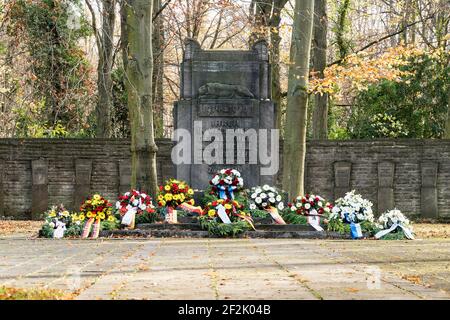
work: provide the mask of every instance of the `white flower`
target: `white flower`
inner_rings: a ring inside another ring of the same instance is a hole
[[[141,204],[139,207],[140,210],[146,210],[147,206],[145,204]]]
[[[256,193],[252,193],[251,196],[252,199],[254,199],[258,196],[257,195]]]
[[[263,199],[267,198],[267,194],[266,193],[262,193],[261,192],[260,197]]]
[[[275,198],[269,198],[269,202],[274,203],[275,203],[276,199],[275,201]]]
[[[116,209],[120,209],[121,205],[120,201],[117,201],[116,204]]]
[[[127,197],[130,196],[130,192],[127,192],[123,195]]]
[[[260,197],[256,197],[255,200],[256,203],[259,204],[263,201],[262,200]]]
[[[49,225],[52,229],[53,228],[55,227],[55,224],[52,222],[50,222]]]
[[[243,186],[243,179],[242,178],[238,178],[238,184],[239,186]]]
[[[265,202],[263,202],[262,205],[264,207],[266,207],[268,204]]]
[[[259,193],[258,194],[262,192],[262,189],[258,187],[258,188],[255,189],[255,193]]]
[[[276,201],[280,202],[282,199],[281,195],[277,195],[276,197]]]
[[[308,203],[306,203],[304,207],[306,208],[304,209],[308,209],[307,210],[311,208],[311,205]]]
[[[220,170],[220,174],[225,174],[226,170],[225,169],[221,169],[223,170]]]
[[[263,188],[262,186],[263,190],[268,191],[270,188],[270,186],[266,184],[265,186],[264,184]]]
[[[251,203],[249,207],[251,210],[255,210],[257,208],[255,204],[253,203]]]
[[[278,209],[281,210],[285,209],[284,208],[284,203],[282,202],[281,201],[278,205]]]
[[[133,206],[138,206],[139,204],[139,200],[136,199],[132,202]]]
[[[301,202],[298,202],[294,205],[298,208],[300,208],[302,206]]]
[[[323,204],[320,200],[318,203],[319,208],[320,206],[321,208]]]
[[[295,206],[291,206],[290,209],[292,211],[296,211],[296,207]]]
[[[275,196],[276,195],[272,192],[269,192],[268,194],[269,198],[274,198]]]

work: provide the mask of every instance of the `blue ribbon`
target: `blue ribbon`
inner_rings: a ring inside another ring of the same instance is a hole
[[[227,198],[226,194],[225,190],[226,191],[225,187],[221,186],[218,187],[219,193],[219,198],[222,199],[226,200]]]
[[[234,200],[234,192],[233,194],[234,189],[233,189],[234,187],[233,186],[229,186],[228,188],[228,192],[230,196],[231,199]]]

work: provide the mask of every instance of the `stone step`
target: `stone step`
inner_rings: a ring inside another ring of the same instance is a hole
[[[133,230],[120,230],[102,231],[99,236],[104,237],[116,238],[125,237],[141,237],[145,238],[154,237],[176,237],[183,238],[187,237],[192,238],[216,238],[213,236],[209,235],[207,231],[201,230],[191,230],[169,229],[135,229]],[[350,235],[342,235],[338,233],[325,231],[321,232],[315,231],[273,231],[260,230],[256,231],[247,231],[237,237],[242,238],[265,238],[284,239],[288,238],[305,239],[349,239]]]

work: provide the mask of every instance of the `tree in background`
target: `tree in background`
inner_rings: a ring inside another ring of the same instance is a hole
[[[304,178],[306,147],[307,111],[308,111],[308,89],[309,67],[314,15],[314,0],[296,0],[291,45],[287,100],[288,101],[286,115],[285,135],[283,159],[283,189],[286,190],[291,198],[304,193]]]
[[[113,108],[113,92],[112,94],[113,87],[112,74],[114,63],[115,54],[114,34],[116,18],[116,0],[102,0],[97,2],[99,14],[97,18],[96,10],[93,7],[90,0],[85,0],[91,14],[92,27],[95,37],[98,53],[97,78],[98,99],[96,109],[96,137],[101,138],[108,138],[111,134],[111,112]],[[97,20],[100,20],[100,26],[97,28]]]
[[[43,0],[38,2],[21,0],[13,0],[6,6],[4,19],[6,26],[6,32],[11,42],[8,49],[16,51],[10,53],[11,58],[9,62],[12,65],[21,64],[23,73],[12,90],[16,95],[15,99],[20,99],[14,111],[17,115],[15,120],[16,124],[15,134],[19,136],[58,136],[74,133],[80,134],[87,129],[85,125],[88,112],[85,108],[89,103],[93,88],[90,76],[90,68],[83,51],[78,47],[78,41],[89,35],[89,28],[82,15],[74,16],[79,8],[79,1],[68,2],[56,0]],[[30,92],[23,92],[24,87],[32,88]]]
[[[316,77],[324,79],[324,73],[327,63],[327,31],[328,27],[327,8],[327,0],[317,0],[315,3],[314,28],[313,47],[313,72]],[[312,129],[313,133],[312,135],[314,139],[328,139],[328,94],[326,93],[315,94],[314,101],[314,111],[312,121]]]
[[[132,188],[145,191],[154,196],[157,194],[157,182],[156,159],[157,147],[155,142],[153,120],[152,91],[153,62],[152,45],[152,34],[153,0],[127,0],[126,7],[127,40],[126,85],[130,122],[131,136],[132,169],[131,182]]]

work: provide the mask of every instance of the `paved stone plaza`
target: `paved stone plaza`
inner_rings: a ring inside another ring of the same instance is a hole
[[[87,240],[59,240],[29,239],[17,237],[0,237],[0,285],[21,288],[48,287],[77,293],[78,299],[379,299],[450,299],[450,240],[384,241],[283,240],[243,239],[215,239]]]

